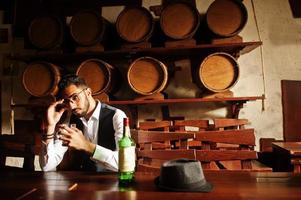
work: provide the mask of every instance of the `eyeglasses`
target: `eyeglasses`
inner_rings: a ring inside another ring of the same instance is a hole
[[[88,88],[85,88],[80,91],[81,92],[75,93],[68,98],[64,99],[63,102],[65,104],[69,104],[70,102],[73,103],[78,102],[80,99],[79,95],[85,90]]]

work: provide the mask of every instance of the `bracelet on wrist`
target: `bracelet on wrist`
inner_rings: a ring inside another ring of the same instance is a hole
[[[51,133],[53,134],[42,134],[41,136],[43,140],[49,139],[53,139],[55,137],[55,133]]]

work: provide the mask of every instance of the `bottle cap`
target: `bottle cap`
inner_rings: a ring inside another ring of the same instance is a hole
[[[124,126],[129,126],[129,118],[124,118],[123,122],[124,124]]]

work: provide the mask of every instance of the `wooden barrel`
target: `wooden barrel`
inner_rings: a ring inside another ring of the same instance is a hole
[[[102,17],[99,13],[93,10],[84,10],[75,14],[72,18],[69,25],[70,29],[70,33],[75,42],[82,46],[89,46],[94,45],[105,40],[109,22]]]
[[[223,92],[228,90],[235,85],[238,80],[239,74],[239,65],[234,57],[227,53],[222,52],[218,52],[209,55],[202,61],[198,69],[198,80],[197,82],[201,84],[200,87],[208,90],[212,92]]]
[[[114,80],[112,79],[114,67],[100,59],[89,59],[84,61],[79,65],[77,69],[76,74],[81,77],[84,78],[87,84],[92,90],[92,94],[94,95],[98,95],[98,94],[110,92],[113,87]]]
[[[22,75],[22,82],[24,87],[27,92],[33,96],[37,97],[41,97],[53,95],[57,95],[58,89],[57,85],[61,77],[60,71],[58,66],[51,63],[40,61],[42,62],[34,62],[29,64],[25,69]]]
[[[150,57],[140,57],[132,62],[128,70],[127,75],[128,82],[130,86],[133,90],[139,94],[146,95],[150,95],[161,92],[166,86],[167,84],[168,78],[168,74],[167,67],[160,61],[154,58]]]
[[[171,3],[166,5],[163,9],[161,13],[160,20],[160,26],[165,35],[173,39],[183,39],[192,38],[197,30],[200,22],[200,19],[198,10],[194,7],[192,5],[181,2],[177,2],[179,3]]]
[[[234,0],[215,0],[209,7],[206,13],[206,19],[207,25],[210,31],[213,33],[218,36],[224,37],[228,37],[236,35],[243,29],[247,22],[248,16],[247,10],[242,1]]]
[[[37,48],[42,49],[51,49],[57,47],[58,47],[62,44],[64,35],[64,28],[63,23],[60,18],[59,18],[55,16],[44,16],[42,17],[38,17],[32,20],[30,23],[28,30],[28,38],[32,45]]]
[[[128,42],[140,42],[148,40],[151,36],[154,28],[154,23],[153,18],[151,14],[146,8],[142,7],[126,7],[118,16],[118,17],[116,21],[116,29],[118,33],[121,38]]]

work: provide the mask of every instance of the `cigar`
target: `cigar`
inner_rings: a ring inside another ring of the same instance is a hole
[[[79,184],[75,183],[67,189],[69,190],[67,191],[71,191],[76,190],[76,189],[78,185]]]

